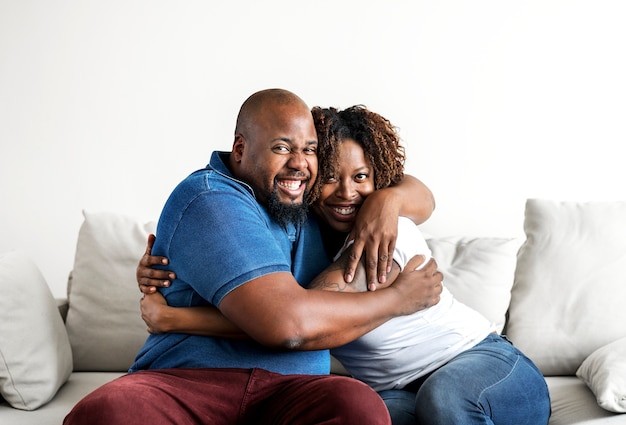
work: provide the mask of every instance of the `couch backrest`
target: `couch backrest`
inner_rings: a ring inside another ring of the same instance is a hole
[[[84,221],[79,231],[74,265],[68,285],[69,308],[67,313],[66,326],[72,348],[75,371],[127,371],[148,335],[140,314],[139,301],[141,295],[135,277],[135,271],[139,260],[145,250],[148,234],[155,232],[155,222],[143,222],[132,217],[111,213],[96,213],[84,212]]]

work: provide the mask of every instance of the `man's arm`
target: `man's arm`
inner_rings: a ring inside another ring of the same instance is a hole
[[[424,261],[420,255],[410,260],[403,271],[391,286],[374,292],[348,293],[308,290],[299,286],[289,272],[274,273],[254,279],[238,287],[225,296],[219,306],[220,312],[254,339],[267,346],[295,350],[313,350],[331,348],[346,344],[372,330],[393,317],[410,314],[436,304],[440,298],[442,277],[433,259],[421,270],[414,270]]]
[[[353,240],[352,253],[346,264],[344,280],[348,283],[352,280],[361,257],[365,257],[365,269],[369,289],[374,290],[379,284],[384,283],[393,263],[393,253],[397,236],[398,217],[403,216],[409,218],[418,225],[427,220],[431,215],[435,207],[434,197],[429,188],[416,178],[406,174],[402,181],[394,186],[377,190],[369,195],[360,209],[354,227],[347,240]]]

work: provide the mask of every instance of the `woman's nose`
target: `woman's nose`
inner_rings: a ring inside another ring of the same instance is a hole
[[[337,196],[343,199],[352,199],[354,196],[355,191],[353,186],[350,182],[346,182],[342,181],[338,186],[337,191]]]

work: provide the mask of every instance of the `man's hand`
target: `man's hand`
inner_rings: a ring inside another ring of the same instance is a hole
[[[437,270],[436,260],[432,259],[421,269],[415,270],[423,261],[423,256],[414,256],[406,265],[395,281],[390,287],[402,292],[401,300],[406,303],[406,314],[410,314],[431,307],[439,302],[442,289],[443,274]]]
[[[136,279],[138,283],[140,291],[145,294],[152,294],[156,292],[158,287],[168,287],[176,276],[173,272],[154,268],[151,266],[158,265],[166,265],[170,263],[166,257],[156,256],[150,254],[156,238],[154,234],[150,234],[148,238],[146,250],[139,263],[136,270]]]

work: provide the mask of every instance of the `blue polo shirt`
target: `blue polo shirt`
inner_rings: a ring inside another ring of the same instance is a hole
[[[286,229],[276,223],[256,200],[252,188],[232,176],[226,165],[229,152],[214,152],[208,166],[191,174],[176,187],[165,204],[157,228],[157,239],[152,253],[170,258],[169,268],[176,272],[177,277],[168,288],[160,289],[170,306],[219,305],[224,296],[237,287],[263,275],[279,272],[291,272],[301,286],[305,286],[328,265],[317,224],[312,217],[302,226],[290,226]],[[328,374],[330,369],[330,359],[328,350],[312,351],[280,351],[269,349],[255,342],[174,333],[151,335],[140,350],[130,371],[147,369],[203,367],[232,368],[260,368],[283,374]]]

